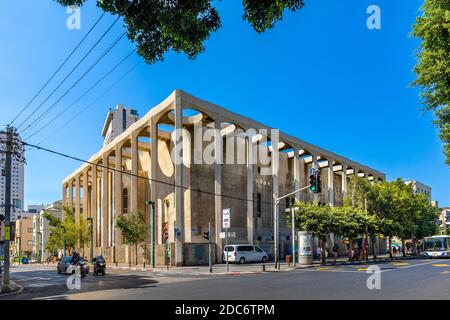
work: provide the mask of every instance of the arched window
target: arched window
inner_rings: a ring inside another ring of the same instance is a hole
[[[123,213],[128,213],[128,189],[126,188],[124,188],[122,194],[123,211]]]

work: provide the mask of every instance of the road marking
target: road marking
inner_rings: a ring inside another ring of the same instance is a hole
[[[317,268],[317,270],[322,271],[331,270],[331,267],[321,267]]]
[[[446,267],[450,265],[446,264],[432,264],[432,266],[437,267]]]
[[[395,266],[404,266],[411,265],[409,263],[405,262],[396,262],[392,264]]]
[[[450,271],[442,271],[444,272],[440,272],[440,274],[449,274],[450,272]]]
[[[362,268],[357,268],[357,271],[366,271],[369,269],[366,267]]]

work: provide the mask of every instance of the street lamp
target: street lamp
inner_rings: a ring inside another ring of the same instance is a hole
[[[151,252],[152,258],[151,257],[152,263],[152,267],[154,270],[155,266],[155,202],[153,201],[147,200],[146,203],[146,205],[150,205],[151,207],[151,225],[152,230],[151,234],[152,234],[151,240],[152,246],[152,254]]]
[[[90,260],[92,263],[93,257],[93,219],[92,217],[88,217],[87,220],[88,221],[90,222]]]

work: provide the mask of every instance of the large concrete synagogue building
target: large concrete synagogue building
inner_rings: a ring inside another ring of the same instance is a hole
[[[93,218],[94,230],[94,254],[102,254],[111,262],[135,262],[134,248],[123,244],[121,233],[115,226],[117,217],[124,214],[144,213],[150,227],[146,239],[146,251],[139,245],[138,258],[139,264],[145,259],[149,264],[151,248],[151,222],[149,200],[155,203],[155,220],[156,264],[164,264],[164,245],[166,241],[171,244],[171,264],[176,265],[200,264],[207,261],[207,241],[203,236],[211,222],[216,259],[220,260],[224,240],[219,237],[222,227],[222,209],[231,208],[231,232],[235,232],[236,238],[230,239],[230,243],[254,243],[273,254],[274,219],[272,202],[274,198],[295,191],[308,184],[309,170],[314,167],[322,172],[322,192],[319,201],[333,205],[342,205],[350,177],[356,175],[375,181],[385,180],[385,175],[376,170],[281,132],[277,137],[270,127],[214,104],[195,97],[181,90],[175,90],[171,95],[129,126],[63,181],[63,204],[74,209],[76,218],[82,215]],[[284,218],[285,207],[297,200],[312,201],[314,196],[308,189],[280,202],[279,206],[280,220],[279,229],[280,257],[287,253],[291,242],[289,228]],[[257,144],[259,149],[266,149],[270,161],[250,161],[250,148],[239,149],[239,144],[228,144],[237,138],[247,146]],[[219,150],[223,150],[222,160],[213,162],[203,161],[202,152],[215,156],[216,152],[210,152],[211,143]],[[212,128],[213,135],[208,138],[196,135],[198,128],[202,134]],[[185,129],[183,134],[174,128]],[[257,132],[252,135],[241,132]],[[277,144],[279,151],[273,149]],[[234,163],[225,160],[233,159]]]

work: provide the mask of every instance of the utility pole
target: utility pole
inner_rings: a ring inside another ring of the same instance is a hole
[[[5,166],[5,207],[4,205],[5,215],[4,226],[10,230],[11,230],[10,216],[11,212],[11,171],[12,153],[13,149],[12,147],[13,129],[8,126],[6,132],[6,142],[5,153],[6,157]],[[10,239],[5,239],[4,246],[4,262],[3,281],[1,287],[1,292],[3,293],[12,291],[10,284]]]
[[[5,175],[5,192],[4,197],[5,201],[4,206],[4,216],[1,217],[0,222],[3,221],[6,236],[4,243],[4,263],[3,280],[0,287],[0,292],[4,293],[12,290],[10,283],[10,242],[13,237],[13,229],[11,225],[11,192],[12,158],[19,162],[25,162],[23,153],[24,153],[23,145],[20,141],[19,135],[17,134],[16,129],[8,125],[5,131],[0,131],[0,145],[4,145],[4,148],[0,148],[0,154],[5,154],[5,162],[3,172],[4,177]]]

